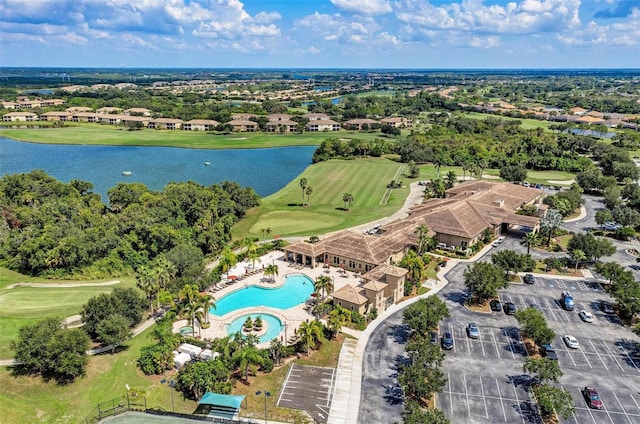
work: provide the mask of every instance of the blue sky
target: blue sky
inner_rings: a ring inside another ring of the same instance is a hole
[[[614,68],[623,67],[640,68],[640,0],[252,0],[0,0],[0,66],[140,67],[259,68]]]

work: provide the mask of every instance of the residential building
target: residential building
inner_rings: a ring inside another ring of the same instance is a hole
[[[213,131],[219,124],[216,120],[208,120],[194,119],[183,123],[182,130],[189,131]]]
[[[150,117],[152,113],[153,112],[149,109],[145,108],[131,108],[123,111],[124,114],[126,115],[143,116]]]
[[[276,132],[287,133],[296,132],[298,127],[298,123],[294,121],[290,120],[280,120],[276,121],[271,121],[267,122],[265,128],[266,132]]]
[[[372,125],[380,127],[381,123],[380,122],[372,119],[366,118],[360,118],[358,119],[353,119],[346,121],[343,125],[345,129],[354,130],[362,130],[364,125],[371,127]]]
[[[380,120],[381,125],[388,125],[395,128],[411,128],[413,125],[413,120],[403,117],[388,117]]]
[[[169,118],[156,118],[147,122],[147,126],[151,129],[157,129],[176,130],[182,128],[183,121],[179,119]]]
[[[94,123],[99,122],[102,115],[94,112],[72,112],[71,121],[73,122],[77,122]]]
[[[326,120],[330,119],[329,116],[323,113],[308,113],[303,115],[302,114],[303,118],[305,118],[310,121],[322,120]]]
[[[72,114],[68,112],[64,111],[51,111],[40,114],[40,121],[58,121],[63,122],[70,121]]]
[[[118,114],[122,112],[123,111],[122,108],[114,107],[103,107],[96,110],[96,113],[103,114]]]
[[[234,119],[226,123],[227,124],[233,127],[234,131],[243,132],[254,132],[258,131],[259,127],[258,122],[252,121],[245,119]]]
[[[10,112],[3,115],[3,122],[26,122],[39,121],[38,117],[35,113],[27,112],[17,111],[15,112]]]
[[[341,127],[340,123],[330,119],[324,120],[310,120],[305,127],[307,131],[311,132],[330,131],[340,131]]]

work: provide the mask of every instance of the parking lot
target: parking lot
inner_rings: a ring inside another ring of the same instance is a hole
[[[501,302],[513,302],[518,310],[531,306],[540,310],[557,335],[553,342],[563,374],[559,383],[571,393],[576,407],[575,415],[563,422],[576,424],[589,423],[640,423],[640,357],[635,347],[639,339],[614,315],[609,315],[600,310],[600,300],[611,301],[610,297],[599,283],[591,281],[536,277],[534,284],[512,284],[499,294]],[[528,390],[528,376],[523,375],[522,366],[528,354],[520,337],[517,319],[502,312],[480,313],[472,312],[463,306],[462,302],[466,297],[462,283],[456,282],[444,288],[441,294],[449,306],[451,316],[442,323],[440,333],[450,331],[454,339],[454,348],[448,352],[442,368],[449,380],[443,392],[437,396],[437,403],[452,423],[516,422],[529,423],[540,422],[538,414],[531,402]],[[589,409],[581,391],[587,385],[596,387],[604,404],[604,410]],[[563,290],[569,290],[575,299],[575,311],[564,311],[560,298]],[[470,339],[465,331],[469,322],[476,322],[480,330],[479,339]],[[578,349],[569,349],[561,338],[569,333],[581,343]],[[594,323],[583,322],[578,314],[581,308],[593,314]]]
[[[335,369],[325,367],[305,366],[296,364],[292,364],[277,402],[276,406],[303,410],[310,414],[316,423],[326,423],[331,405],[331,396],[335,379]]]

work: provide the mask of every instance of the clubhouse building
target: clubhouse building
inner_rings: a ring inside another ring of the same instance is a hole
[[[407,270],[396,265],[409,250],[418,248],[419,241],[416,229],[423,225],[428,228],[430,236],[436,239],[439,249],[466,251],[483,239],[487,231],[496,236],[512,231],[538,231],[541,219],[547,208],[540,203],[544,195],[540,190],[507,183],[499,183],[481,180],[466,182],[447,190],[444,198],[430,199],[410,210],[408,217],[380,226],[374,234],[366,234],[345,230],[334,234],[316,243],[300,242],[294,243],[284,248],[285,256],[289,261],[313,267],[321,263],[361,274],[362,282],[358,287],[346,286],[332,294],[334,301],[344,307],[363,313],[375,308],[381,313],[389,305],[397,302],[402,297]],[[517,213],[524,205],[535,205],[538,211],[536,216],[521,215]]]

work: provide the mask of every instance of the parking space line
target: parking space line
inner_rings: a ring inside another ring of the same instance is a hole
[[[492,329],[491,333],[495,348],[496,348],[496,354],[497,354],[499,359],[501,359],[501,358],[497,341],[494,334],[493,329]]]
[[[568,355],[572,362],[574,367],[577,367],[577,365],[574,359],[573,358],[572,352],[568,349],[566,349]]]
[[[484,357],[485,356],[486,358],[486,355],[484,347],[484,343],[481,335],[479,334],[478,340],[480,341],[481,349]]]
[[[633,359],[631,357],[628,352],[625,348],[621,346],[620,349],[623,351],[627,358],[629,362],[633,365],[637,372],[640,372],[640,370]]]
[[[468,416],[471,417],[470,404],[469,399],[468,388],[466,380],[466,374],[463,374],[463,378],[464,382],[465,391],[467,402]]]
[[[606,348],[610,355],[614,360],[622,372],[624,372],[624,369],[618,361],[614,354],[612,352],[609,348],[606,343],[603,343],[604,347]]]
[[[504,401],[501,392],[499,383],[497,378],[496,376],[495,380],[498,391],[498,393],[503,412],[503,417],[504,415],[505,422],[507,422],[506,409],[505,411],[504,405]]]
[[[591,408],[586,408],[587,412],[588,411],[591,418],[594,424],[598,424],[598,423],[595,419],[591,410]],[[580,395],[580,397],[584,397],[584,394],[582,390],[578,387],[576,387]],[[576,406],[576,410],[579,409],[586,409],[584,408],[577,408]],[[577,417],[576,420],[578,423]]]
[[[589,342],[592,346],[595,352],[598,356],[607,371],[609,370],[609,369],[605,362],[602,358],[602,357],[591,340],[589,340]]]
[[[452,391],[450,390],[449,394],[450,400],[450,412],[452,416],[453,414],[453,406],[452,395]],[[447,380],[450,388],[451,390],[451,383],[450,373],[447,373]]]
[[[284,388],[286,388],[292,371],[295,366],[295,364],[292,364],[290,367],[284,382],[282,386]],[[285,392],[285,390],[284,390],[282,391],[281,391],[277,404],[279,404],[282,397]]]
[[[517,390],[515,384],[512,383],[512,387],[513,387],[516,400],[516,405],[517,403],[518,410],[520,410],[520,402],[517,394]],[[524,424],[526,424],[523,416],[521,415],[523,414],[519,414],[522,422]]]
[[[487,404],[482,381],[482,376],[480,376],[479,379],[480,379],[480,383],[483,401],[484,402],[485,412],[486,418],[489,419]]]
[[[331,399],[335,385],[336,379],[336,375],[337,368],[333,368],[335,369],[332,369],[331,378],[331,384],[329,388],[329,390],[327,394],[327,399],[326,404],[325,406],[329,407]]]
[[[638,409],[639,411],[640,409],[640,404],[639,406],[632,394],[630,393],[629,395]]]
[[[622,404],[615,393],[616,392],[612,392],[612,393],[614,396],[625,416],[629,422],[631,424],[633,424],[630,418]]]
[[[513,351],[514,349],[512,344],[511,341],[510,337],[508,335],[506,330],[504,330],[504,335],[507,340],[507,341],[509,345],[510,349],[509,349],[512,355],[512,358],[515,359],[515,355]]]
[[[592,369],[593,368],[591,364],[584,351],[581,348],[579,349],[588,365],[589,365],[590,369]]]

